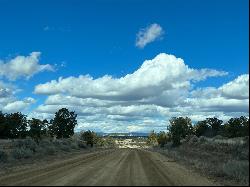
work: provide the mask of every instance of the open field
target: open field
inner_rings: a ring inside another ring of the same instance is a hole
[[[137,149],[114,149],[112,150],[108,150],[91,153],[76,155],[70,158],[51,163],[46,165],[33,167],[23,170],[14,171],[8,174],[3,174],[0,178],[0,185],[216,185],[213,182],[195,173],[188,170],[164,156],[158,153]]]

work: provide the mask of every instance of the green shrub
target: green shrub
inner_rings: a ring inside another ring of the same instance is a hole
[[[212,138],[216,139],[226,139],[224,137],[220,135],[217,135]]]
[[[169,136],[163,131],[162,131],[158,133],[157,136],[157,141],[160,146],[160,147],[164,147],[165,143],[166,145],[169,140]]]
[[[35,154],[38,155],[45,155],[46,153],[44,152],[46,152],[44,147],[38,146],[35,151]]]
[[[61,139],[61,144],[68,146],[72,143],[72,140],[70,139],[63,139],[62,141]]]
[[[249,136],[249,119],[244,116],[239,117],[241,118],[232,118],[224,125],[225,129],[225,135],[230,138],[237,137]]]
[[[0,149],[0,162],[5,162],[6,161],[8,157],[7,153],[4,152],[4,151]]]
[[[86,143],[83,141],[79,140],[77,143],[79,148],[86,148]]]
[[[40,147],[41,146],[44,147],[49,146],[53,144],[52,142],[46,139],[42,140],[39,142]]]
[[[194,144],[198,143],[199,139],[196,135],[192,135],[189,139],[188,143],[190,144]]]
[[[92,148],[95,143],[96,145],[97,135],[95,132],[88,130],[89,131],[81,132],[80,137],[81,140],[86,141],[87,145],[90,145]]]
[[[206,138],[204,136],[200,136],[198,140],[199,143],[205,143],[206,142]]]
[[[169,124],[168,128],[173,144],[173,146],[179,146],[181,144],[180,140],[187,137],[189,135],[193,134],[193,129],[191,121],[191,119],[187,117],[177,117],[179,118],[174,117],[169,120],[170,124]]]
[[[153,131],[151,132],[150,133],[147,140],[147,144],[150,145],[154,145],[152,146],[158,145],[157,137],[157,133],[156,133]]]
[[[196,125],[194,127],[194,134],[199,137],[201,136],[205,136],[208,132],[209,130],[210,132],[210,128],[209,125],[208,125],[206,120],[202,120],[204,121],[198,121]]]
[[[33,151],[34,153],[38,145],[37,144],[34,140],[30,139],[25,139],[24,142],[25,147]]]
[[[45,150],[46,154],[51,155],[55,154],[56,150],[54,146],[48,146],[48,148],[47,146]]]
[[[24,139],[22,140],[15,140],[14,143],[14,147],[19,148],[23,148],[31,150],[32,150],[34,153],[38,145],[37,144],[34,140],[30,139]]]
[[[70,146],[68,145],[62,145],[64,144],[60,145],[60,149],[63,151],[68,152],[70,151]]]
[[[57,147],[60,147],[61,143],[61,141],[57,139],[51,142]]]
[[[244,161],[230,160],[225,164],[223,165],[223,169],[224,173],[230,177],[234,177],[233,178],[238,180],[243,181],[246,183],[248,183],[249,177],[249,161]]]
[[[79,149],[79,147],[77,143],[76,142],[72,142],[71,145],[71,149]]]
[[[13,143],[13,147],[18,148],[23,147],[23,141],[21,140],[14,140]]]
[[[21,159],[26,158],[24,159],[32,157],[33,153],[33,151],[29,149],[27,149],[23,147],[19,148],[17,148],[12,151],[11,154],[13,158],[17,159]]]

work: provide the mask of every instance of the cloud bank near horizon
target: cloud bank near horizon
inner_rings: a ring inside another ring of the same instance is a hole
[[[45,119],[53,118],[56,111],[63,107],[76,112],[78,115],[78,126],[75,130],[88,129],[105,132],[129,132],[133,131],[146,132],[153,130],[159,131],[166,129],[169,118],[177,116],[189,116],[194,121],[202,120],[208,117],[217,117],[223,120],[242,115],[249,116],[249,74],[240,75],[234,79],[217,87],[197,87],[198,83],[214,76],[214,78],[229,75],[224,71],[220,71],[213,69],[195,69],[188,66],[183,59],[170,54],[162,53],[156,55],[153,59],[145,60],[137,70],[120,78],[115,78],[109,75],[105,75],[101,77],[95,78],[89,75],[72,76],[58,79],[36,85],[34,89],[34,94],[47,96],[45,101],[38,105],[30,109],[38,100],[31,97],[25,97],[19,100],[16,95],[22,91],[12,83],[17,79],[28,79],[35,74],[44,71],[53,71],[53,67],[49,64],[43,65],[39,65],[39,59],[40,53],[34,52],[27,57],[19,56],[1,65],[2,78],[4,75],[7,81],[0,80],[0,107],[3,112],[23,112],[28,113],[29,118],[34,117]],[[13,67],[15,67],[13,72],[6,74],[2,73]],[[19,67],[22,63],[23,67]]]
[[[77,129],[89,129],[106,132],[112,132],[149,131],[153,129],[160,131],[166,129],[169,118],[176,116],[190,116],[192,120],[196,121],[215,116],[223,120],[227,120],[232,117],[243,115],[248,116],[249,110],[249,74],[244,74],[239,76],[233,80],[218,87],[203,87],[194,89],[194,85],[211,77],[227,76],[227,72],[210,69],[194,69],[185,64],[183,59],[164,53],[162,53],[150,60],[145,60],[139,68],[131,74],[118,78],[107,75],[95,79],[89,75],[81,75],[77,77],[71,76],[65,78],[61,77],[57,80],[53,80],[42,84],[37,84],[33,93],[47,95],[46,101],[30,113],[30,116],[45,118],[52,118],[55,112],[62,107],[66,107],[77,112],[79,124]]]

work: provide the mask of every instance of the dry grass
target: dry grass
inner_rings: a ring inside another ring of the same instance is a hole
[[[232,177],[240,181],[242,181],[247,184],[249,179],[248,180],[249,174],[249,162],[245,160],[241,161],[235,160],[229,160],[228,162],[223,165],[223,171],[227,176]]]
[[[79,137],[73,136],[72,138],[66,139],[55,139],[49,138],[43,139],[38,142],[36,142],[32,139],[31,138],[21,139],[14,139],[6,140],[0,139],[0,161],[1,163],[6,162],[12,162],[16,160],[25,159],[27,160],[33,158],[40,158],[49,155],[59,154],[65,152],[69,152],[76,151],[82,149],[87,149],[88,147],[85,142],[79,139]],[[113,139],[105,139],[102,146],[98,145],[95,146],[97,147],[110,148],[114,147],[114,144]]]
[[[56,153],[65,152],[69,152],[75,150],[81,149],[82,148],[86,148],[86,146],[84,146],[82,142],[78,142],[78,140],[74,139],[64,139],[60,140],[44,139],[38,142],[38,143],[31,139],[19,139],[15,140],[1,140],[0,145],[0,162],[11,162],[14,160],[26,159],[34,157],[40,157],[48,155],[52,155]]]
[[[182,145],[178,147],[173,148],[170,144],[166,145],[164,149],[158,149],[161,153],[166,155],[193,168],[198,170],[202,174],[211,176],[227,185],[233,184],[244,185],[249,185],[249,137],[238,138],[228,139],[221,137],[208,138],[204,137],[199,137],[191,136],[193,137],[188,137],[184,140],[182,140]]]

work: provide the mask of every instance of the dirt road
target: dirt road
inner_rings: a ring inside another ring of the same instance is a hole
[[[117,186],[126,185],[215,185],[211,181],[192,172],[179,165],[175,162],[158,153],[144,150],[134,149],[117,149],[115,150],[109,150],[98,152],[85,154],[69,159],[57,162],[49,165],[22,171],[14,172],[4,176],[0,176],[0,185],[119,185]]]

